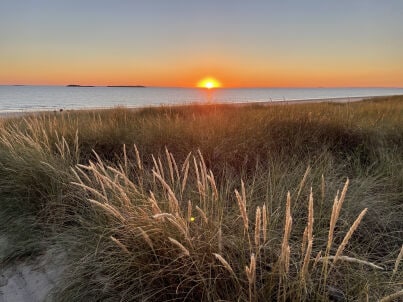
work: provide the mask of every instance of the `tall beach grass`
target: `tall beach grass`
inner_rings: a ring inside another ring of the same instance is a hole
[[[391,97],[346,104],[325,103],[265,106],[200,105],[133,110],[123,108],[101,111],[83,111],[28,116],[0,121],[0,230],[9,240],[8,252],[1,262],[5,265],[42,253],[51,246],[65,253],[66,273],[52,296],[57,301],[326,301],[375,300],[400,294],[403,276],[401,263],[403,196],[403,97]]]

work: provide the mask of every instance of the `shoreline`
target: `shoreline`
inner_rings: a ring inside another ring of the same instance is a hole
[[[123,108],[132,110],[136,110],[148,108],[169,107],[197,105],[230,105],[237,106],[260,105],[266,106],[275,105],[291,105],[298,104],[321,103],[340,103],[338,104],[357,102],[372,99],[387,97],[393,97],[399,95],[388,95],[384,96],[374,96],[352,97],[335,97],[325,98],[303,99],[281,100],[271,99],[267,101],[256,101],[234,102],[210,102],[202,103],[198,102],[190,103],[166,104],[155,104],[135,106],[121,106]],[[113,107],[94,107],[70,109],[59,108],[57,109],[31,110],[9,111],[0,111],[0,118],[12,118],[19,117],[31,114],[51,113],[55,113],[81,111],[92,111],[113,109],[120,106],[115,106]]]

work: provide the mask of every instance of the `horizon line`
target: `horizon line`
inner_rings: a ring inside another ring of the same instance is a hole
[[[82,88],[95,88],[99,87],[112,88],[168,88],[193,89],[208,89],[203,87],[189,86],[169,86],[147,85],[142,84],[126,85],[102,85],[80,84],[1,84],[0,82],[0,86],[10,86],[14,87],[29,86],[34,86],[41,87],[45,86],[50,87]],[[306,89],[326,89],[333,88],[331,89],[344,88],[378,88],[403,89],[403,86],[231,86],[229,87],[218,87],[210,88],[210,90],[217,89]],[[76,85],[76,87],[67,87],[70,85]]]

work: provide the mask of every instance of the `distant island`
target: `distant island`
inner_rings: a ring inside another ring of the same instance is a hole
[[[121,88],[144,88],[147,86],[139,85],[116,85],[100,86],[84,85],[72,84],[68,84],[70,85],[66,85],[66,87],[104,87]]]

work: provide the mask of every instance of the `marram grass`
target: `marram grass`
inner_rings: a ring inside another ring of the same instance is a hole
[[[4,264],[53,246],[60,248],[66,256],[66,272],[51,298],[56,301],[306,301],[395,299],[401,295],[402,197],[402,104],[399,97],[347,105],[321,104],[261,107],[201,106],[133,111],[121,109],[98,112],[84,112],[37,116],[3,121],[0,131],[0,219],[1,232],[12,238],[8,256],[1,260]]]

